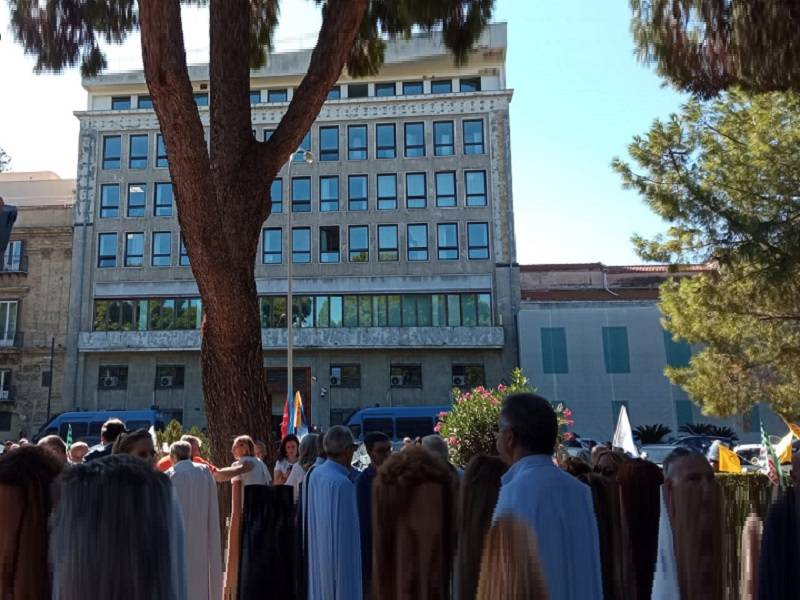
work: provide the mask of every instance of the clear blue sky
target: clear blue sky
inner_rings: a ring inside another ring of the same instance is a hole
[[[497,0],[496,19],[509,23],[508,82],[514,90],[511,119],[514,192],[519,262],[604,262],[611,264],[639,263],[629,240],[632,233],[654,234],[664,228],[662,222],[650,213],[636,194],[622,190],[618,176],[608,167],[613,156],[623,155],[634,134],[646,132],[653,119],[677,111],[684,98],[664,87],[652,71],[636,62],[629,30],[630,11],[626,0],[584,0],[577,2],[542,0]],[[53,170],[63,177],[75,177],[78,127],[72,112],[84,108],[86,100],[76,70],[57,76],[36,76],[31,71],[32,59],[24,57],[8,29],[8,5],[0,0],[0,62],[4,88],[0,96],[0,144],[12,157],[14,170]],[[284,0],[277,47],[284,50],[312,44],[319,20],[311,0]],[[188,8],[185,25],[190,61],[201,62],[207,41],[204,12]],[[136,69],[141,62],[137,35],[122,47],[110,50],[109,65],[112,70]]]

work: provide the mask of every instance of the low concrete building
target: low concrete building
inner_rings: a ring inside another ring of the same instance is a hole
[[[757,407],[744,418],[719,420],[704,416],[681,388],[671,384],[664,374],[665,366],[685,366],[696,349],[683,342],[676,342],[662,327],[658,301],[660,284],[670,276],[687,277],[707,269],[701,265],[689,266],[673,273],[665,265],[616,266],[591,263],[527,265],[520,266],[522,304],[518,319],[520,365],[541,394],[553,401],[562,402],[574,411],[576,433],[603,441],[611,439],[621,406],[626,406],[632,425],[665,424],[676,434],[682,424],[701,422],[728,425],[736,429],[743,440],[758,439],[758,423],[762,415],[769,430],[776,433],[781,431],[780,421],[764,407]]]
[[[75,190],[75,180],[65,180],[50,172],[0,173],[0,195],[5,203],[17,206],[18,216],[0,270],[0,440],[32,435],[47,418],[49,397],[51,413],[63,411],[63,371],[66,341],[72,243],[72,212]]]

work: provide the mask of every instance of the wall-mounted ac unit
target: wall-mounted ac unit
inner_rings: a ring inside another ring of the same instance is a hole
[[[173,376],[161,376],[159,379],[159,387],[166,388],[173,387],[174,383],[174,379]]]
[[[404,384],[404,377],[401,375],[397,375],[390,378],[390,382],[392,386],[403,386]]]
[[[452,377],[452,385],[455,387],[461,387],[465,386],[466,382],[466,378],[461,375],[457,375]]]
[[[101,386],[105,388],[113,388],[118,387],[119,381],[117,377],[111,376],[107,376],[101,379]]]

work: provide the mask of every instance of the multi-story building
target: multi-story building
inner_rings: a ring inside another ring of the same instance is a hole
[[[72,210],[76,180],[65,180],[50,172],[0,173],[0,195],[6,203],[18,207],[18,217],[0,267],[0,440],[32,435],[47,418],[49,408],[52,414],[64,410],[62,391],[66,340],[72,246]]]
[[[486,29],[466,66],[458,67],[436,33],[390,44],[379,76],[356,80],[341,77],[300,146],[315,156],[312,165],[297,159],[284,167],[271,187],[272,214],[265,222],[255,271],[261,308],[264,362],[274,415],[280,415],[286,391],[287,264],[292,260],[295,334],[294,379],[313,423],[325,426],[361,406],[447,403],[452,387],[499,383],[517,363],[514,318],[519,302],[511,192],[509,104],[512,97],[505,78],[506,27],[498,23]],[[155,406],[178,413],[189,424],[203,424],[199,355],[202,306],[180,235],[167,165],[168,158],[141,71],[83,80],[88,94],[87,110],[76,113],[81,126],[70,328],[71,342],[65,393],[76,408],[91,409]],[[259,139],[269,138],[308,67],[311,51],[273,54],[266,69],[251,73],[252,130]],[[202,121],[208,128],[208,68],[189,68]]]
[[[741,439],[757,439],[761,417],[770,432],[778,433],[786,427],[764,406],[757,406],[745,417],[723,420],[705,417],[681,388],[672,384],[663,373],[666,366],[685,367],[698,348],[676,340],[661,325],[662,316],[658,307],[659,287],[668,277],[688,277],[710,268],[702,265],[687,266],[673,272],[665,265],[616,266],[591,263],[524,265],[520,267],[522,303],[518,317],[520,365],[540,393],[552,401],[564,403],[574,411],[575,431],[584,436],[605,441],[612,437],[621,405],[626,406],[632,425],[665,424],[677,435],[680,425],[700,422],[727,425],[737,430]]]

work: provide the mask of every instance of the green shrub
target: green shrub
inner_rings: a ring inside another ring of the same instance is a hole
[[[157,441],[159,446],[158,451],[162,451],[176,441],[179,441],[182,436],[186,434],[194,436],[201,440],[201,454],[204,459],[209,460],[211,455],[211,448],[209,439],[195,426],[186,431],[178,420],[173,419],[167,424],[163,430],[156,432]]]

